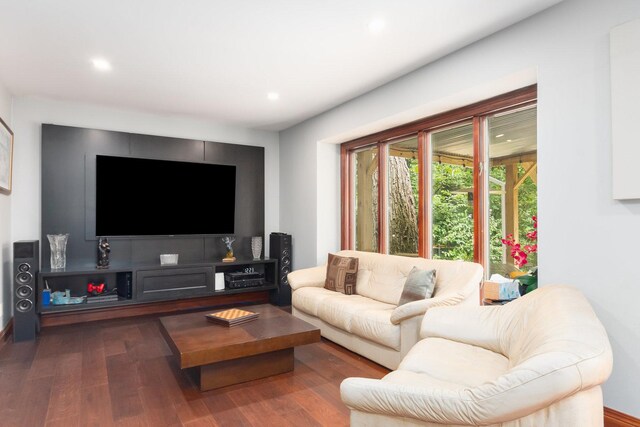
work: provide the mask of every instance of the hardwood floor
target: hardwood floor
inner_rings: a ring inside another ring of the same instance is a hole
[[[348,409],[340,402],[339,383],[348,376],[383,377],[389,370],[327,341],[295,348],[295,368],[293,372],[208,392],[200,392],[190,377],[182,372],[160,332],[158,316],[44,328],[35,343],[6,343],[0,350],[0,425],[7,426],[190,426],[348,426]]]

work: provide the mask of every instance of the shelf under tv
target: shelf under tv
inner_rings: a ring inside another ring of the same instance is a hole
[[[72,296],[79,296],[84,294],[87,282],[99,280],[107,282],[111,287],[116,281],[129,280],[131,288],[131,298],[120,297],[117,301],[42,306],[40,297],[38,301],[38,308],[43,326],[47,326],[113,318],[212,307],[233,304],[261,303],[268,302],[270,292],[276,291],[277,259],[245,260],[239,259],[232,263],[213,261],[193,262],[168,266],[156,264],[115,265],[108,269],[98,269],[89,265],[70,265],[64,270],[42,269],[39,274],[38,289],[38,297],[42,294],[46,282],[52,291],[63,291],[70,288]],[[217,272],[228,272],[252,267],[265,274],[266,284],[250,288],[214,290],[213,275]],[[151,284],[151,289],[141,289]]]

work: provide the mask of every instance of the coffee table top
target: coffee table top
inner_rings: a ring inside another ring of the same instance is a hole
[[[255,320],[231,327],[216,324],[207,320],[205,314],[223,310],[216,309],[160,318],[162,332],[175,355],[179,358],[181,369],[275,351],[320,341],[320,329],[274,306],[266,304],[239,308],[259,313],[259,317]]]

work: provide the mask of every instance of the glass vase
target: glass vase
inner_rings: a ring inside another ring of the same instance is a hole
[[[48,234],[47,237],[49,241],[50,245],[50,250],[51,254],[50,259],[51,269],[54,270],[64,269],[66,266],[66,248],[68,240],[69,234]]]
[[[251,242],[251,246],[252,254],[254,259],[259,259],[261,258],[262,246],[262,237],[258,236],[254,237],[252,237]]]

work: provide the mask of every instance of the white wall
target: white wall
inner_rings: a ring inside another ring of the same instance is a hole
[[[10,227],[11,221],[11,193],[0,192],[0,331],[4,328],[11,317],[11,290],[12,286],[11,279],[11,231]],[[0,85],[0,116],[13,130],[11,102],[12,100],[11,96],[1,82]]]
[[[640,287],[636,282],[640,235],[640,202],[614,202],[611,192],[611,146],[609,60],[609,29],[640,16],[640,2],[632,0],[567,0],[559,5],[336,108],[280,133],[281,172],[281,227],[294,235],[294,268],[301,268],[323,262],[328,251],[339,249],[339,222],[326,219],[339,217],[339,194],[338,153],[328,154],[317,145],[340,141],[387,126],[489,97],[526,84],[537,71],[538,93],[539,261],[541,284],[568,283],[579,287],[588,298],[608,331],[614,352],[614,372],[604,387],[606,406],[640,418],[637,388],[640,378]]]
[[[39,239],[41,227],[40,196],[40,176],[41,124],[44,123],[127,132],[182,138],[187,138],[265,147],[265,234],[279,230],[279,145],[278,134],[274,132],[253,130],[226,125],[210,121],[177,116],[169,116],[84,104],[29,97],[16,97],[14,101],[14,131],[19,137],[19,142],[15,145],[13,199],[11,209],[13,217],[12,228],[12,240],[31,239]],[[268,239],[266,239],[265,253],[268,253]]]

